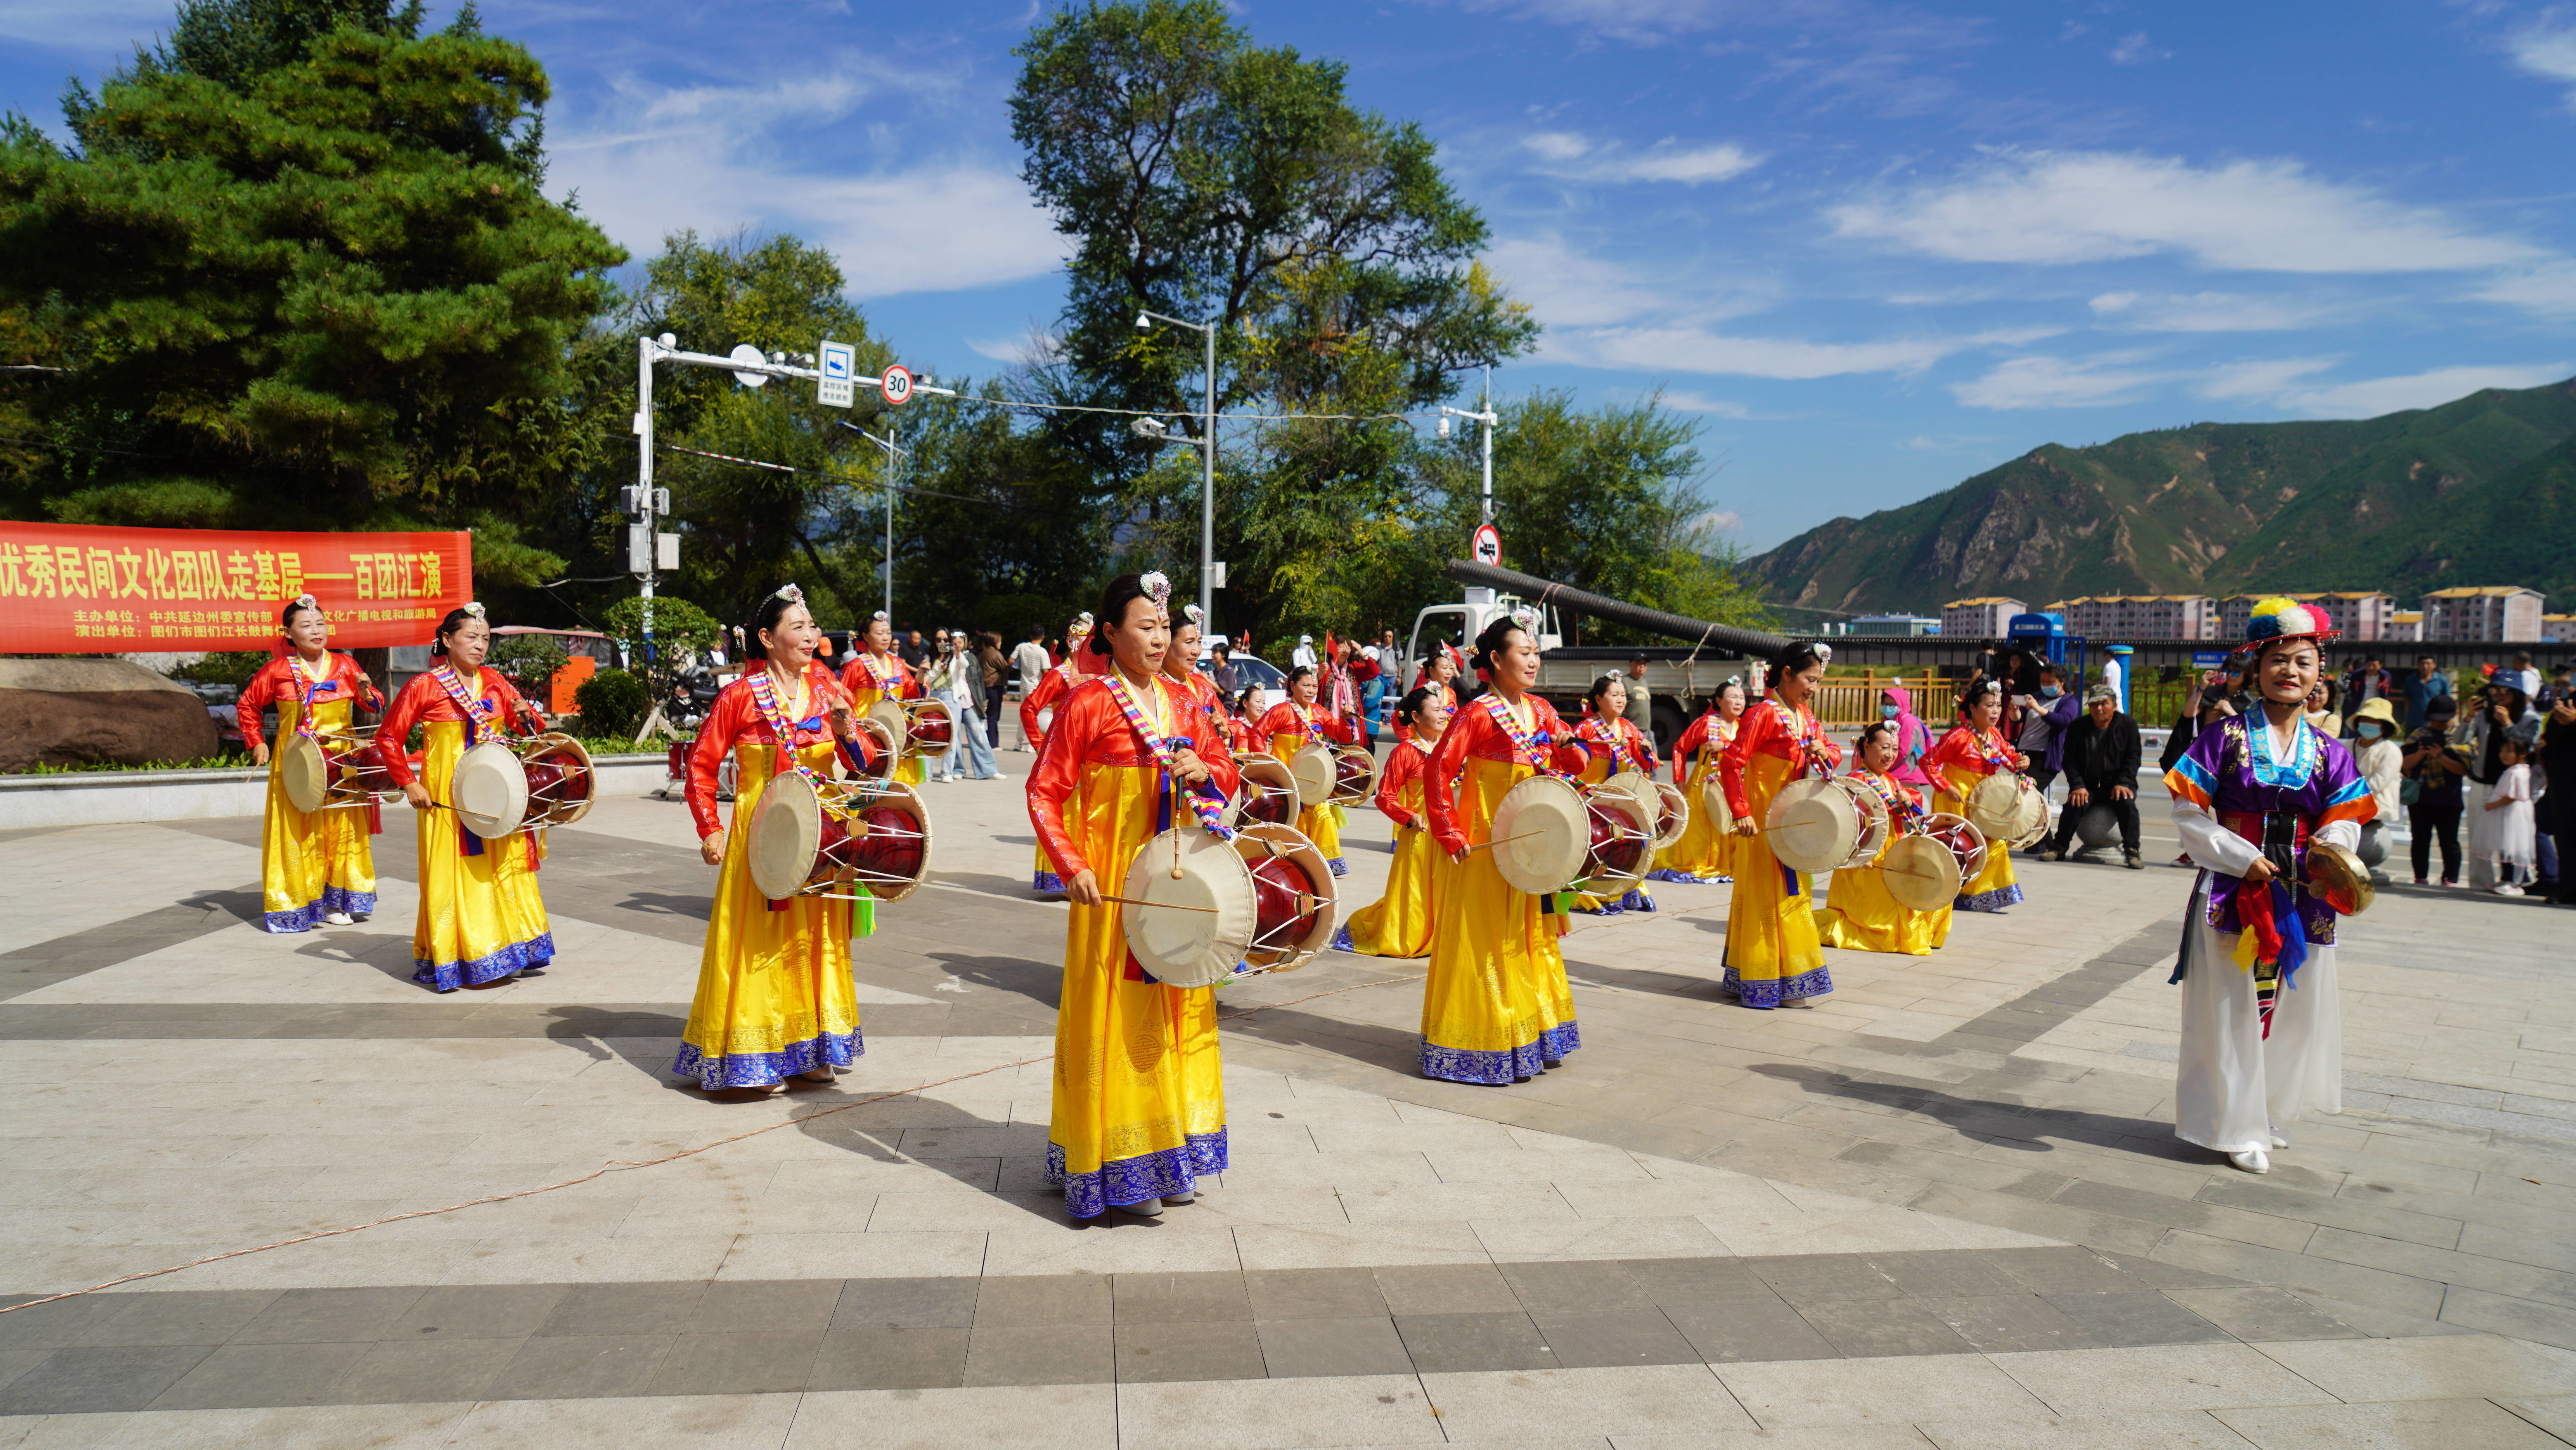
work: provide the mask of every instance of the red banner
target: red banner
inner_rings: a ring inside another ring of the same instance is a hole
[[[426,644],[440,618],[472,597],[470,533],[285,533],[61,525],[0,520],[0,653],[98,653],[260,649],[277,644],[281,608],[300,594],[312,593],[330,615],[334,649]]]

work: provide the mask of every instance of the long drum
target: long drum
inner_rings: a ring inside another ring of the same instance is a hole
[[[1583,794],[1587,828],[1587,851],[1581,870],[1583,885],[1597,892],[1623,890],[1641,881],[1652,865],[1659,829],[1659,810],[1628,790],[1608,783],[1596,786],[1577,786]]]
[[[1341,776],[1341,764],[1333,748],[1311,739],[1301,745],[1287,763],[1296,783],[1301,807],[1310,809],[1330,801]]]
[[[1366,801],[1373,794],[1377,767],[1374,755],[1363,745],[1339,745],[1332,748],[1336,778],[1326,798],[1331,802],[1349,804]]]
[[[1706,814],[1718,835],[1722,837],[1734,833],[1737,819],[1724,789],[1720,770],[1710,769],[1703,780],[1698,795],[1699,809]]]
[[[806,896],[843,900],[901,901],[925,880],[932,841],[929,817],[917,793],[905,783],[873,780],[822,781],[796,771],[773,776],[763,789],[744,840],[754,887],[771,901]]]
[[[1231,829],[1247,823],[1293,826],[1302,805],[1297,782],[1287,764],[1264,752],[1237,752],[1234,756],[1241,784],[1229,801],[1225,823]]]
[[[1339,919],[1337,884],[1327,861],[1307,837],[1284,825],[1252,824],[1237,832],[1233,845],[1251,872],[1255,895],[1256,932],[1238,975],[1297,970],[1332,942]]]
[[[1688,795],[1670,782],[1653,782],[1657,793],[1659,829],[1655,844],[1658,851],[1675,846],[1689,828],[1691,809]]]
[[[1952,905],[1966,880],[1972,879],[1982,870],[1987,847],[1981,833],[1961,816],[1943,813],[1922,818],[1916,830],[1891,843],[1882,859],[1882,876],[1891,896],[1908,909],[1930,913]]]
[[[1889,836],[1890,822],[1885,802],[1870,787],[1844,777],[1809,777],[1788,782],[1774,798],[1763,826],[1773,854],[1793,871],[1812,873],[1865,865],[1875,860]]]
[[[944,758],[954,744],[954,717],[945,702],[934,699],[904,700],[882,695],[868,706],[864,718],[877,724],[885,735],[899,742],[899,755],[934,760]]]
[[[291,736],[279,751],[278,776],[287,799],[297,810],[308,813],[325,809],[362,807],[374,800],[399,799],[403,793],[383,764],[372,738],[337,731]]]
[[[573,737],[551,732],[534,736],[514,744],[526,781],[527,807],[521,829],[573,824],[587,814],[594,800],[596,776],[592,759],[586,747]]]

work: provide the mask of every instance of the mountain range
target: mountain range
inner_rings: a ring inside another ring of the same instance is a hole
[[[2576,379],[2527,390],[2483,390],[2441,406],[2362,420],[2198,425],[2132,434],[2080,449],[2049,443],[1928,498],[1861,518],[1838,517],[1738,566],[1765,600],[1835,611],[1936,613],[1947,600],[2001,594],[2035,605],[2078,595],[2385,589],[2409,606],[2426,590],[2519,583],[2555,596],[2548,608],[2564,613],[2576,591]]]

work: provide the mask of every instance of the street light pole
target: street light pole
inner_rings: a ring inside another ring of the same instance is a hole
[[[1448,433],[1448,417],[1455,417],[1479,423],[1483,429],[1481,446],[1482,474],[1480,501],[1480,523],[1490,523],[1494,516],[1492,493],[1492,469],[1494,428],[1499,424],[1499,415],[1491,406],[1489,379],[1482,409],[1475,411],[1464,410],[1444,405],[1438,410],[1442,416],[1439,426],[1439,435],[1445,438]]]
[[[843,422],[839,425],[847,428],[884,450],[887,455],[885,493],[886,523],[885,527],[883,607],[891,626],[894,546],[894,532],[893,523],[897,486],[895,477],[900,459],[908,459],[911,451],[892,442],[890,437],[880,438],[851,423]],[[889,420],[888,433],[893,431]]]
[[[1206,637],[1216,637],[1213,609],[1213,498],[1216,449],[1216,392],[1215,381],[1217,322],[1190,322],[1141,309],[1137,321],[1140,330],[1150,330],[1151,320],[1202,331],[1205,345],[1204,407],[1200,442],[1203,455],[1201,554],[1199,599]]]

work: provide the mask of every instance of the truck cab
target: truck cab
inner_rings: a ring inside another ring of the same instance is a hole
[[[1496,618],[1506,616],[1523,604],[1519,598],[1487,588],[1467,587],[1462,603],[1434,605],[1419,610],[1405,649],[1399,676],[1403,690],[1408,691],[1420,683],[1424,659],[1435,647],[1444,644],[1455,646],[1463,657],[1471,650],[1474,640]],[[1541,605],[1538,646],[1543,653],[1561,647],[1561,641],[1554,609]]]

